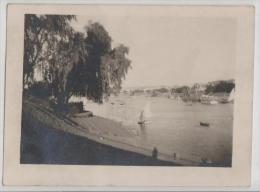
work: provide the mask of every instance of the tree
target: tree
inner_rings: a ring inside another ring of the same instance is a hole
[[[105,98],[109,96],[111,95],[109,94],[117,94],[121,89],[122,79],[125,79],[126,73],[127,75],[128,70],[131,66],[131,61],[125,56],[128,54],[129,50],[127,47],[122,44],[112,50],[107,54],[101,57],[101,74],[102,80],[101,78],[102,84],[102,89],[103,97]]]
[[[208,84],[206,88],[205,93],[212,93],[223,92],[230,93],[233,88],[235,87],[235,83],[232,81],[216,81],[218,82],[210,83]]]
[[[62,15],[45,15],[25,14],[25,21],[24,26],[25,30],[24,41],[24,56],[23,60],[24,76],[24,86],[33,83],[34,79],[34,71],[37,64],[44,63],[46,64],[48,57],[46,57],[46,51],[51,50],[49,49],[51,45],[54,46],[61,38],[65,39],[72,33],[72,29],[70,25],[70,21],[77,18],[75,16],[69,15],[64,16]]]
[[[77,73],[73,73],[73,69],[78,69],[86,60],[87,54],[84,42],[84,34],[77,32],[70,37],[68,41],[61,41],[58,45],[54,54],[49,61],[49,66],[48,70],[45,70],[46,78],[49,82],[51,86],[53,95],[56,98],[58,106],[61,111],[66,111],[66,109],[69,99],[73,94],[78,94],[72,90],[77,91],[73,88],[72,81],[78,82],[79,77]],[[76,86],[78,85],[73,85]]]
[[[86,27],[87,36],[84,41],[87,55],[84,61],[82,60],[78,65],[74,65],[74,67],[69,75],[68,88],[73,95],[84,96],[91,100],[96,102],[101,103],[113,93],[115,94],[119,92],[121,88],[122,80],[124,78],[130,67],[130,60],[126,58],[129,50],[126,46],[120,45],[112,49],[111,44],[112,40],[108,33],[102,25],[98,23],[90,23],[90,25]]]
[[[112,48],[111,44],[112,40],[105,28],[99,23],[91,23],[85,27],[86,31],[85,34],[73,30],[69,23],[75,16],[41,16],[31,15],[26,21],[25,49],[24,64],[24,80],[26,83],[30,79],[33,84],[34,70],[39,69],[44,82],[50,87],[52,94],[57,102],[58,110],[66,113],[69,99],[73,95],[80,96],[84,96],[91,100],[100,103],[112,93],[116,94],[121,88],[122,81],[130,67],[130,60],[126,58],[129,50],[123,45],[119,45],[118,47]],[[39,36],[41,33],[43,37]]]

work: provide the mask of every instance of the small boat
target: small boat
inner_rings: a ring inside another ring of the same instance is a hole
[[[230,102],[226,99],[224,99],[220,100],[221,105],[222,104],[226,104]]]
[[[140,125],[144,125],[145,123],[145,121],[138,121],[139,126]]]
[[[213,105],[218,104],[218,101],[214,100],[210,100],[212,101],[209,101],[209,104]]]
[[[139,115],[139,119],[137,123],[141,125],[147,123],[149,121],[149,117],[150,119],[152,115],[150,107],[150,102],[147,102],[143,110],[142,109]]]
[[[230,93],[228,97],[229,98],[225,98],[220,101],[222,104],[231,103],[235,102],[234,101],[234,98],[235,92],[234,88],[233,88]]]
[[[200,126],[204,126],[209,127],[211,125],[209,123],[205,122],[200,122]]]
[[[200,100],[201,103],[204,104],[210,105],[214,105],[218,104],[218,101],[213,97],[215,96],[206,95],[202,95],[201,99]]]
[[[168,99],[176,99],[171,95],[170,96],[169,94]]]
[[[143,112],[143,109],[140,113],[138,124],[143,125],[141,124],[145,124],[144,110]]]

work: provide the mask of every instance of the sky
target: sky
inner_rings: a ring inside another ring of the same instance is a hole
[[[114,47],[122,43],[130,48],[128,57],[131,61],[132,69],[130,69],[123,83],[123,87],[156,86],[190,85],[196,83],[205,83],[210,81],[219,80],[231,79],[235,77],[235,69],[236,25],[235,20],[228,18],[215,18],[173,17],[150,15],[126,15],[123,16],[113,15],[106,16],[97,14],[93,16],[77,16],[77,21],[72,23],[74,29],[82,32],[89,21],[101,23],[112,37]]]

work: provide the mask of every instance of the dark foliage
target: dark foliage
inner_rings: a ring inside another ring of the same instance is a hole
[[[166,88],[161,88],[159,89],[155,89],[154,91],[161,93],[166,93],[170,91]]]
[[[50,15],[38,15],[30,14],[25,16],[24,59],[24,87],[31,86],[36,83],[35,78],[35,71],[38,71],[37,75],[42,77],[42,81],[50,87],[52,95],[57,102],[57,106],[60,111],[67,111],[67,107],[69,99],[72,95],[79,96],[84,96],[96,102],[100,103],[112,94],[116,94],[120,91],[122,81],[130,67],[130,60],[126,59],[129,49],[123,45],[113,48],[111,45],[112,39],[109,34],[100,23],[90,23],[85,27],[86,31],[84,34],[76,31],[71,27],[71,21],[76,20],[76,16]]]
[[[187,86],[182,86],[180,87],[179,87],[175,89],[173,89],[173,92],[178,93],[188,93],[190,88]]]
[[[27,92],[36,97],[40,98],[45,99],[51,96],[52,95],[51,88],[48,83],[41,81],[37,82],[35,82],[28,88]]]
[[[53,43],[54,45],[57,40],[58,36],[62,38],[69,36],[73,29],[69,25],[70,21],[77,17],[70,15],[62,16],[64,15],[44,15],[26,14],[25,17],[24,30],[25,28],[24,41],[24,56],[23,60],[24,68],[24,84],[32,83],[33,79],[35,65],[39,64],[45,60],[46,55],[44,55],[44,49],[46,45]]]
[[[235,83],[231,81],[220,81],[214,84],[208,84],[207,87],[205,91],[207,94],[210,93],[214,93],[223,92],[230,93],[233,88],[235,87]]]

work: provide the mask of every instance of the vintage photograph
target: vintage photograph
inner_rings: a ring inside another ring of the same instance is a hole
[[[3,185],[8,186],[79,187],[228,187],[250,186],[252,171],[252,130],[253,120],[254,44],[255,6],[174,5],[108,4],[12,4],[7,7],[6,29],[5,92],[4,102],[3,163]]]
[[[236,91],[235,71],[236,67],[236,20],[230,17],[159,17],[148,15],[141,16],[129,15],[125,17],[98,15],[92,17],[80,15],[67,15],[33,14],[24,14],[23,88],[20,154],[20,164],[104,165],[145,166],[175,166],[232,167],[233,120]]]

